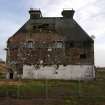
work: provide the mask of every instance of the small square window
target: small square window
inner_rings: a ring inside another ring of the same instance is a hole
[[[63,48],[63,42],[60,42],[60,41],[56,43],[56,48]]]
[[[80,59],[86,59],[86,54],[81,54],[80,57]]]
[[[73,48],[74,47],[74,43],[72,42],[66,42],[66,48]]]
[[[26,45],[28,49],[29,48],[33,48],[33,42],[32,41],[28,41]]]

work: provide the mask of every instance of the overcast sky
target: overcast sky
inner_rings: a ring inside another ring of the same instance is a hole
[[[90,36],[93,35],[96,37],[95,40],[95,65],[98,66],[105,66],[105,27],[105,0],[0,0],[0,58],[4,59],[5,60],[6,55],[4,49],[5,47],[6,49],[6,43],[7,39],[15,33],[29,18],[28,10],[31,8],[40,8],[42,11],[43,16],[52,16],[54,17],[59,16],[57,17],[61,16],[61,11],[64,9],[68,9],[72,8],[76,11],[75,14],[74,18],[82,27]]]

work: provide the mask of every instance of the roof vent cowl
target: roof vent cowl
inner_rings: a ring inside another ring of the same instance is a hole
[[[30,20],[31,19],[41,18],[42,17],[42,13],[41,13],[40,9],[36,9],[30,8],[29,12],[30,16]]]
[[[62,16],[65,18],[73,18],[75,12],[72,8],[72,10],[63,10],[62,12]]]

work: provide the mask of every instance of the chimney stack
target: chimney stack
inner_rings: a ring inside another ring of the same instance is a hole
[[[30,20],[31,19],[41,18],[42,17],[42,13],[41,13],[40,9],[36,9],[30,8],[29,12],[30,16]]]
[[[62,16],[65,18],[73,18],[75,12],[72,8],[71,10],[63,10],[62,12]]]

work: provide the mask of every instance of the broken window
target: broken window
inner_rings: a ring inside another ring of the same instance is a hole
[[[81,54],[80,57],[80,59],[86,59],[86,54]]]

